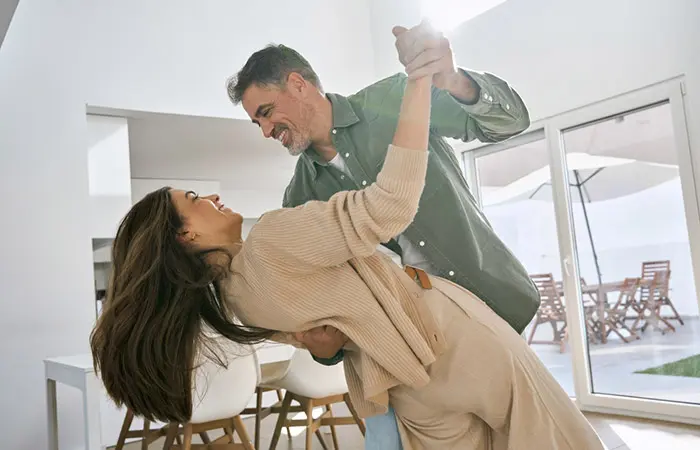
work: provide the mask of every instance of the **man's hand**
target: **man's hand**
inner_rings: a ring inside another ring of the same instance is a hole
[[[296,340],[304,345],[310,352],[310,353],[318,358],[325,359],[333,358],[343,346],[347,343],[348,339],[342,332],[331,326],[322,326],[307,331],[294,333],[294,336]]]
[[[392,32],[396,38],[395,44],[400,61],[404,66],[410,80],[432,75],[433,86],[449,92],[460,101],[470,103],[478,100],[479,91],[478,87],[469,77],[465,76],[458,71],[455,65],[453,54],[449,40],[440,32],[433,29],[428,22],[424,21],[410,29],[399,26],[394,27]]]

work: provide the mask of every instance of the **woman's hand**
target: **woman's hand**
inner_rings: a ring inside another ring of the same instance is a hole
[[[349,340],[341,331],[331,326],[320,326],[307,331],[294,333],[295,339],[306,347],[313,356],[322,359],[329,359],[335,356]]]

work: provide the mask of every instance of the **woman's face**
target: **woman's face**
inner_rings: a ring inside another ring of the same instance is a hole
[[[218,247],[228,247],[241,241],[241,235],[243,219],[241,215],[224,206],[220,201],[219,196],[215,194],[203,197],[198,196],[195,192],[174,189],[170,191],[173,203],[184,222],[183,238],[186,242],[190,242],[202,249]]]

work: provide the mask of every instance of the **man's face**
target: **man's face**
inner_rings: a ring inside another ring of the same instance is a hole
[[[283,144],[292,156],[297,156],[306,150],[311,145],[311,122],[313,115],[313,107],[305,101],[303,93],[294,86],[282,88],[273,85],[267,86],[252,85],[243,93],[242,104],[248,115],[261,129],[265,137],[277,140]]]

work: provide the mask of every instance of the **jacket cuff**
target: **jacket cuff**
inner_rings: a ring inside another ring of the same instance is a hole
[[[479,96],[476,102],[470,104],[459,101],[456,97],[451,97],[467,112],[474,115],[482,115],[488,113],[498,101],[493,97],[492,86],[483,74],[459,68],[458,70],[462,75],[467,77],[478,86]]]
[[[341,348],[336,354],[336,355],[331,358],[326,359],[324,358],[318,358],[312,354],[313,359],[317,362],[323,365],[328,366],[333,366],[343,361],[344,357],[344,352]]]

